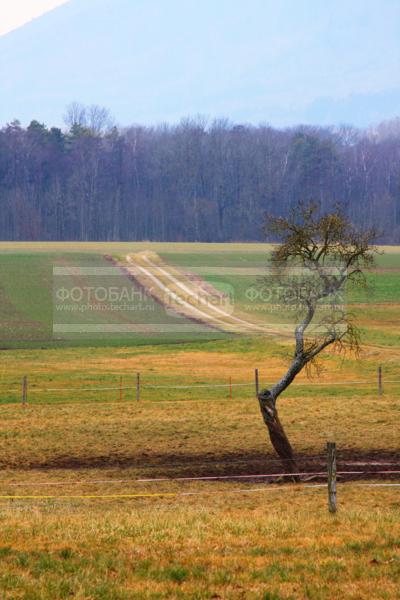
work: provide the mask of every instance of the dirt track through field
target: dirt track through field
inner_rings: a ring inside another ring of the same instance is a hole
[[[180,272],[161,261],[160,257],[153,253],[144,252],[127,256],[127,262],[134,267],[127,270],[134,276],[145,289],[150,290],[149,280],[162,292],[157,294],[157,299],[169,308],[172,300],[174,304],[174,309],[188,317],[225,331],[234,332],[259,333],[277,333],[270,329],[243,319],[225,310],[216,304],[222,300],[222,295],[198,278],[190,278],[187,274]]]
[[[135,265],[135,270],[137,270],[145,276],[145,278],[149,278],[162,292],[175,301],[189,312],[189,316],[197,320],[199,319],[207,323],[212,322],[223,328],[224,323],[218,319],[208,315],[204,312],[191,305],[180,297],[165,285],[148,269],[140,265],[133,261],[131,256],[127,255],[128,262]],[[144,285],[145,289],[149,289],[149,286]]]

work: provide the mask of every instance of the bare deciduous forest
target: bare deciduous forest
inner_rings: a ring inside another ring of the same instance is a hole
[[[298,201],[317,201],[324,211],[340,201],[348,217],[359,227],[367,228],[373,225],[382,232],[379,242],[400,243],[400,118],[384,123],[371,130],[360,130],[349,127],[323,128],[304,126],[282,130],[265,125],[255,126],[233,124],[227,120],[208,122],[203,118],[187,119],[176,125],[117,127],[112,125],[105,109],[71,105],[66,116],[67,129],[49,128],[35,120],[25,129],[16,121],[0,129],[0,235],[3,240],[76,240],[247,241],[263,239],[261,226],[265,212],[285,216]]]

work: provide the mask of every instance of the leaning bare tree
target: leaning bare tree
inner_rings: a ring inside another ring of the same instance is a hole
[[[289,472],[293,473],[297,470],[294,453],[278,415],[277,400],[304,368],[308,373],[312,367],[318,368],[318,356],[325,349],[330,347],[342,352],[348,350],[359,352],[359,331],[353,322],[351,315],[344,310],[343,295],[347,285],[366,285],[364,270],[373,264],[376,249],[373,245],[376,234],[374,230],[360,231],[355,228],[339,208],[327,214],[322,214],[317,204],[299,206],[286,218],[267,217],[266,233],[271,234],[281,242],[273,251],[270,260],[270,273],[264,280],[264,285],[275,286],[281,291],[281,302],[284,307],[289,305],[296,318],[294,333],[294,353],[287,371],[281,379],[269,389],[263,389],[258,396],[261,411],[272,444],[279,457],[283,459]]]

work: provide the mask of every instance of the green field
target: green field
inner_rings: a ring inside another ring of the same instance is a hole
[[[164,333],[160,336],[142,333],[110,335],[80,335],[68,340],[53,334],[53,309],[57,304],[53,300],[53,266],[67,267],[82,266],[86,268],[110,268],[110,263],[97,251],[82,253],[69,252],[65,254],[55,251],[35,251],[29,254],[9,252],[2,253],[0,248],[0,270],[1,274],[0,293],[0,347],[41,347],[73,345],[96,346],[127,344],[134,345],[151,342],[156,343],[181,342],[196,339],[216,339],[224,337],[224,334],[199,326],[180,317],[175,318],[169,314],[156,302],[149,298],[144,300],[143,309],[138,315],[122,310],[118,312],[74,314],[73,323],[112,324],[145,324],[190,325],[191,333]],[[71,285],[89,286],[93,284],[94,278],[80,277],[71,282]],[[99,285],[106,287],[116,284],[114,280],[106,275],[101,278]],[[128,279],[118,278],[118,285],[124,284],[130,288],[135,287]]]
[[[280,399],[280,416],[299,459],[299,467],[309,472],[325,470],[325,446],[328,439],[337,441],[339,470],[373,470],[338,485],[339,512],[334,516],[327,512],[326,490],[321,478],[294,485],[283,478],[271,484],[255,475],[279,473],[283,469],[273,452],[254,395],[254,367],[259,368],[261,385],[270,385],[284,372],[292,350],[290,339],[273,336],[226,334],[168,314],[156,301],[141,323],[191,324],[190,333],[98,335],[59,340],[53,338],[53,265],[99,268],[109,264],[104,255],[120,256],[150,247],[169,263],[201,274],[203,268],[263,268],[270,247],[256,244],[0,244],[0,348],[0,595],[1,599],[52,600],[75,598],[79,600],[198,599],[317,600],[399,599],[400,565],[399,487],[362,487],[367,483],[400,483],[397,473],[389,479],[373,475],[378,470],[399,470],[400,366],[400,251],[392,247],[377,259],[377,268],[369,274],[371,291],[348,290],[348,301],[362,330],[364,344],[359,358],[326,352],[321,360],[322,374],[310,380],[303,373]],[[216,287],[221,284],[233,287],[236,311],[247,313],[249,277],[229,271],[206,277]],[[122,310],[119,314],[93,314],[91,324],[134,323],[136,317]],[[225,476],[253,474],[250,479],[175,480],[180,477]],[[28,375],[28,404],[21,407],[21,379]],[[377,367],[383,365],[383,395],[377,396]],[[70,274],[73,284],[92,285],[90,275],[82,281]],[[136,400],[136,375],[141,375],[140,401]],[[114,285],[105,275],[101,285]],[[85,324],[89,316],[76,315]],[[164,481],[137,481],[158,478]]]
[[[72,345],[82,346],[135,345],[149,343],[163,343],[217,339],[225,338],[227,334],[195,324],[182,317],[176,318],[152,299],[146,300],[146,310],[135,314],[122,310],[117,313],[74,315],[74,322],[98,324],[158,324],[177,325],[177,331],[169,331],[160,335],[142,332],[100,335],[58,336],[53,333],[53,266],[71,267],[80,265],[96,268],[110,265],[105,256],[123,257],[129,252],[149,248],[157,252],[168,263],[198,273],[216,287],[232,289],[236,310],[242,314],[248,312],[252,318],[262,322],[265,315],[252,312],[252,307],[246,294],[250,286],[258,284],[259,276],[246,274],[246,269],[263,271],[266,265],[270,246],[259,244],[166,244],[124,243],[79,244],[54,243],[22,244],[2,243],[0,247],[0,346],[4,348],[11,347],[44,347]],[[364,342],[392,346],[397,345],[400,334],[398,315],[400,291],[400,254],[396,248],[390,247],[377,257],[376,267],[368,276],[369,290],[347,289],[346,301],[363,331]],[[93,285],[93,279],[81,277],[76,283],[80,285]],[[112,284],[112,278],[105,276],[100,279],[101,285],[108,286]],[[266,316],[272,322],[278,318],[271,315]],[[234,267],[240,274],[228,273]],[[211,275],[206,269],[220,271]],[[183,332],[184,326],[189,326],[189,332]],[[126,280],[126,284],[132,288],[132,282]]]

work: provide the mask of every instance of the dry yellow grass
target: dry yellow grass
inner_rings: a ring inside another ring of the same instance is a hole
[[[48,600],[75,598],[79,600],[196,599],[210,598],[279,600],[396,599],[400,572],[399,488],[362,488],[354,483],[339,485],[339,513],[334,517],[327,512],[325,488],[232,481],[228,482],[136,482],[138,477],[150,478],[194,474],[216,474],[273,471],[271,451],[252,391],[236,388],[231,402],[225,388],[217,388],[217,396],[206,388],[200,401],[186,391],[166,402],[144,400],[137,404],[130,396],[123,403],[115,402],[115,392],[97,392],[90,402],[77,403],[73,392],[64,397],[68,404],[4,405],[0,407],[1,496],[50,496],[55,498],[0,499],[0,591],[3,599]],[[229,368],[238,382],[251,377],[254,361],[261,359],[259,350],[223,352],[218,345],[207,353],[194,348],[120,349],[111,356],[107,350],[22,351],[2,353],[4,381],[17,376],[23,366],[40,385],[77,385],[84,378],[95,383],[100,373],[105,382],[115,381],[121,372],[126,380],[138,368],[144,369],[147,381],[169,382],[222,380]],[[379,448],[394,452],[398,449],[398,396],[388,392],[377,402],[376,394],[344,390],[335,396],[329,391],[288,397],[282,403],[281,416],[298,453],[322,453],[326,440],[336,436],[340,453],[349,448],[361,454]],[[276,377],[284,365],[283,356],[268,360],[268,373]],[[334,379],[341,370],[335,357],[328,357],[326,379]],[[382,355],[376,348],[366,361],[366,376]],[[346,378],[355,375],[356,365],[350,362],[345,369]],[[53,401],[56,397],[37,394],[40,400]],[[166,391],[151,392],[166,397]]]
[[[124,500],[87,500],[0,501],[1,536],[0,549],[2,598],[19,598],[49,600],[66,598],[111,600],[156,598],[301,599],[398,599],[400,564],[399,498],[397,490],[380,488],[365,488],[349,485],[339,487],[340,512],[334,517],[327,512],[325,490],[295,487],[257,486],[230,484],[182,484],[167,487],[168,492],[196,494]],[[83,489],[75,487],[71,493],[79,493]]]
[[[241,458],[242,468],[247,464],[251,466],[255,459],[261,468],[268,467],[268,458],[273,457],[268,438],[255,399],[240,398],[234,400],[172,401],[160,403],[144,401],[138,404],[133,401],[96,405],[92,403],[42,406],[6,406],[1,407],[0,463],[2,467],[25,468],[32,466],[54,466],[61,465],[73,467],[114,464],[128,465],[155,464],[160,472],[171,463],[185,463],[187,469],[193,463],[202,465],[201,470],[213,470],[237,457]],[[323,453],[327,440],[335,439],[341,453],[354,452],[361,456],[373,452],[396,452],[398,445],[398,428],[399,408],[396,395],[387,394],[377,403],[376,397],[365,395],[364,399],[329,395],[321,399],[304,397],[288,398],[281,406],[281,417],[297,453],[313,455]],[[307,402],[307,411],[305,415],[304,406]]]
[[[6,466],[40,465],[70,463],[86,465],[111,462],[135,463],[151,456],[159,466],[163,456],[214,457],[215,461],[234,455],[249,457],[271,455],[271,450],[254,395],[253,379],[255,366],[259,366],[262,383],[269,383],[277,379],[285,368],[285,347],[269,347],[264,350],[263,342],[213,343],[207,352],[192,346],[102,349],[25,350],[2,352],[2,369],[0,373],[0,392],[3,400],[20,400],[22,374],[29,375],[28,407],[24,410],[20,404],[0,404],[0,463]],[[386,384],[383,397],[378,399],[376,388],[376,366],[383,362],[385,379],[399,380],[398,355],[385,348],[366,348],[362,361],[348,360],[342,365],[340,357],[327,353],[323,377],[310,382],[304,376],[280,401],[280,415],[297,452],[311,454],[320,453],[328,439],[336,438],[340,450],[362,454],[374,451],[394,451],[398,448],[399,384]],[[142,386],[141,403],[135,402],[135,373],[141,371]],[[233,400],[229,399],[228,376],[235,383],[249,383],[249,387],[233,387]],[[368,385],[337,385],[346,381],[371,381]],[[155,389],[149,386],[189,386],[181,389]],[[200,387],[210,383],[223,384],[227,387]],[[119,389],[120,376],[124,387],[121,404]]]
[[[248,340],[237,339],[236,341],[212,343],[205,345],[195,344],[160,346],[105,348],[75,348],[32,350],[18,350],[2,351],[0,367],[0,384],[19,382],[23,374],[31,375],[33,382],[53,380],[60,384],[88,380],[100,381],[105,376],[115,377],[121,375],[132,377],[138,370],[150,381],[158,378],[175,379],[186,382],[193,382],[206,380],[210,382],[225,381],[232,375],[234,381],[253,381],[255,366],[259,367],[266,382],[270,383],[282,374],[293,351],[291,341],[278,343],[272,338]],[[365,344],[359,359],[349,356],[344,359],[332,353],[325,352],[322,358],[323,371],[321,377],[311,382],[335,382],[344,380],[365,379],[374,380],[377,366],[382,363],[388,374],[396,368],[399,375],[400,349]],[[303,373],[296,381],[305,382],[309,380]]]
[[[273,245],[262,243],[208,243],[190,242],[182,243],[176,242],[172,243],[168,242],[151,242],[147,241],[139,242],[6,242],[2,241],[0,244],[0,251],[47,252],[83,252],[108,253],[116,255],[120,254],[124,255],[129,252],[137,252],[145,250],[151,250],[155,252],[178,252],[189,253],[198,251],[210,253],[221,252],[240,252],[269,251]]]
[[[85,251],[98,252],[107,252],[115,254],[130,252],[136,252],[144,250],[152,250],[155,252],[192,252],[196,251],[207,252],[240,252],[269,251],[273,246],[273,244],[261,243],[257,242],[251,243],[242,242],[232,243],[221,243],[179,242],[154,242],[146,241],[138,242],[134,241],[130,242],[46,242],[42,241],[36,242],[12,242],[0,241],[0,251],[20,250],[25,252],[36,251],[43,251],[47,252],[51,251],[62,252],[68,251],[79,252]],[[383,245],[378,247],[380,251],[391,254],[395,254],[400,253],[400,246]]]

